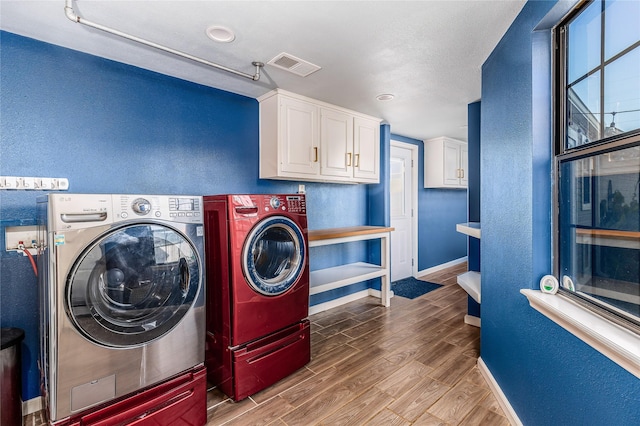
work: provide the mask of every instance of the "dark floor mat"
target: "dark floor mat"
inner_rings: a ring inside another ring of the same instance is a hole
[[[412,277],[411,277],[391,282],[391,289],[395,295],[411,299],[413,299],[423,295],[431,291],[441,287],[442,285],[417,279]]]

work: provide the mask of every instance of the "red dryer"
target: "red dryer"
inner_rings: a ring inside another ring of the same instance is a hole
[[[308,319],[309,280],[306,204],[305,196],[301,194],[284,195],[224,195],[204,197],[205,247],[207,274],[207,334],[205,361],[209,381],[235,400],[241,400],[267,387],[304,366],[310,359],[310,332]]]

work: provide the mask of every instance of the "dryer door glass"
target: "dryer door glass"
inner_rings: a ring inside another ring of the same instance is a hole
[[[304,237],[302,232],[295,222],[285,217],[277,216],[263,220],[255,226],[246,240],[243,252],[243,265],[245,276],[253,289],[262,294],[272,296],[282,294],[295,284],[302,272],[306,258]]]
[[[68,277],[66,291],[68,313],[79,331],[95,342],[106,346],[124,347],[140,345],[163,335],[173,328],[189,310],[198,293],[200,285],[200,262],[195,248],[183,234],[172,228],[155,224],[136,224],[113,230],[94,241],[79,257]]]

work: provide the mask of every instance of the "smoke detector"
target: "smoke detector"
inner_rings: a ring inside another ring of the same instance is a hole
[[[269,61],[268,64],[295,74],[302,77],[305,77],[321,69],[321,67],[284,52],[278,55]]]

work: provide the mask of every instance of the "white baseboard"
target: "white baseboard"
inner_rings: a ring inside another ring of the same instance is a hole
[[[467,261],[467,256],[457,259],[432,267],[426,269],[421,271],[418,271],[417,275],[418,277],[429,274],[458,265]]]
[[[523,426],[523,424],[518,417],[516,413],[493,376],[480,356],[477,362],[478,369],[487,382],[493,394],[511,425],[519,426]]]
[[[37,412],[43,409],[43,402],[42,397],[38,397],[22,402],[22,412],[23,416]]]
[[[464,323],[480,328],[481,326],[481,319],[478,317],[470,315],[465,315],[464,319]]]
[[[340,298],[331,300],[320,304],[314,305],[309,307],[309,315],[311,315],[331,309],[342,305],[365,297],[372,296],[377,298],[381,298],[381,291],[374,289],[366,289],[358,292],[347,295]],[[393,292],[390,292],[390,298],[394,297],[393,296]]]

